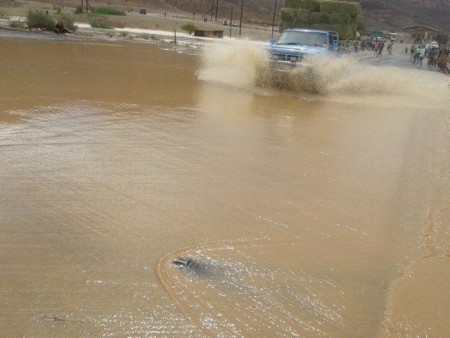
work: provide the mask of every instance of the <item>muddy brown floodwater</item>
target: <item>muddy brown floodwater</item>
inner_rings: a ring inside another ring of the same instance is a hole
[[[362,337],[449,336],[450,290],[450,105],[448,79],[436,73],[388,66],[372,66],[347,58],[326,61],[318,70],[319,94],[309,94],[298,88],[288,92],[254,85],[265,59],[263,49],[250,43],[194,44],[190,47],[84,41],[46,41],[0,38],[0,332],[7,337],[133,336]]]

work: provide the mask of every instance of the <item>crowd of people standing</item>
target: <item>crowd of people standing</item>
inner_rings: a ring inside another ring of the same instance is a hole
[[[427,61],[427,68],[431,70],[438,70],[447,73],[447,65],[450,52],[450,48],[439,47],[435,45],[417,45],[413,44],[409,50],[411,59],[414,65],[421,67],[423,66],[424,60],[426,57]],[[405,53],[408,54],[408,49],[405,47]]]
[[[432,70],[440,71],[444,73],[450,73],[450,47],[441,47],[436,43],[424,45],[425,44],[414,44],[411,46],[405,46],[404,50],[406,55],[410,54],[411,61],[414,66],[422,68],[425,65],[427,69]],[[388,55],[392,54],[393,50],[394,41],[379,37],[376,38],[366,39],[367,40],[342,41],[339,50],[342,53],[356,53],[360,51],[372,51],[376,57],[382,57],[385,49],[386,49]]]
[[[387,51],[388,54],[392,54],[393,41],[388,41],[386,46],[386,40],[382,38],[375,38],[371,40],[355,41],[354,40],[353,47],[353,52],[372,50],[375,54],[378,57],[382,57],[385,46]]]
[[[357,52],[361,51],[372,50],[378,58],[383,56],[383,51],[386,44],[386,39],[376,38],[372,40],[353,41],[352,46],[353,44],[353,52],[357,53]],[[392,54],[392,47],[394,43],[391,41],[389,41],[386,47],[388,54]],[[352,50],[349,50],[349,46],[348,44],[344,47],[347,52],[349,52]]]

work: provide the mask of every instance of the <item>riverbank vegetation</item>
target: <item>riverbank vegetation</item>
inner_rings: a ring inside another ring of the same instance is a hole
[[[54,17],[50,16],[48,13],[41,11],[29,11],[27,15],[26,24],[29,29],[37,28],[42,30],[55,31],[58,25],[59,30],[62,27],[72,32],[76,31],[77,27],[75,26],[73,18],[70,15],[59,12],[59,14]],[[15,28],[24,28],[24,23],[18,22]]]
[[[99,7],[95,8],[96,7],[92,8],[91,9],[92,14],[99,15],[106,15],[125,16],[125,12],[111,7]],[[82,7],[77,7],[74,12],[74,14],[84,14],[84,11]],[[88,11],[85,12],[88,13]]]
[[[125,12],[121,11],[111,7],[100,7],[96,8],[92,8],[92,12],[93,14],[104,15],[110,15],[125,16]]]
[[[27,15],[27,22],[28,28],[32,29],[33,28],[37,28],[45,30],[52,31],[55,29],[56,24],[54,20],[47,14],[41,11],[33,12],[34,11],[29,11]]]
[[[65,28],[66,28],[72,32],[74,32],[77,30],[77,26],[74,23],[73,17],[67,14],[63,14],[65,13],[58,15],[57,18],[58,22],[62,22]]]
[[[193,23],[187,23],[181,26],[182,30],[186,31],[189,35],[192,35],[197,28],[196,27]]]
[[[280,26],[282,30],[289,28],[309,28],[338,31],[340,38],[352,39],[356,36],[356,32],[358,20],[361,14],[361,7],[359,3],[327,0],[286,0],[281,12],[281,21]]]
[[[111,7],[98,7],[96,8],[91,8],[92,13],[87,15],[89,23],[92,27],[96,28],[107,29],[111,29],[115,27],[119,27],[124,25],[117,22],[113,22],[109,20],[106,16],[126,16],[125,12]],[[80,7],[76,7],[74,14],[84,14],[84,10]]]
[[[92,17],[89,21],[90,25],[95,28],[109,29],[113,28],[112,24],[111,23],[107,18],[103,17]]]

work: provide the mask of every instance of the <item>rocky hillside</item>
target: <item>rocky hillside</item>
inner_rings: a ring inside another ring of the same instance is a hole
[[[358,0],[363,9],[363,19],[367,24],[370,29],[399,30],[403,27],[412,25],[421,24],[432,27],[445,32],[450,32],[450,0]],[[244,19],[259,22],[271,23],[274,7],[275,0],[244,0]],[[195,6],[197,13],[204,15],[210,15],[214,2],[214,8],[217,0],[167,0],[163,3],[191,12]],[[219,0],[218,13],[218,17],[229,17],[233,6],[234,19],[239,18],[241,0]],[[156,2],[162,2],[159,0],[150,0],[149,3]],[[278,6],[285,1],[278,0]],[[278,21],[280,11],[278,11]]]
[[[429,26],[448,33],[450,30],[450,0],[362,0],[359,1],[363,8],[363,17],[369,27],[374,28],[397,30],[401,30],[402,27],[419,24]]]

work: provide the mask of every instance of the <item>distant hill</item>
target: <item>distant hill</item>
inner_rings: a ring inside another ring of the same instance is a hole
[[[450,0],[363,0],[359,1],[363,8],[363,18],[370,28],[375,28],[397,30],[401,30],[402,27],[420,24],[432,27],[438,30],[448,33],[450,32]]]
[[[359,0],[363,10],[362,17],[370,29],[394,30],[399,31],[402,27],[419,24],[426,25],[447,33],[450,33],[450,0]],[[148,0],[142,3],[152,6],[152,4],[174,8],[178,8],[191,13],[195,9],[196,13],[210,17],[212,8],[214,3],[214,16],[217,0]],[[275,0],[244,0],[244,20],[257,22],[271,24],[274,8]],[[238,21],[240,12],[241,0],[219,0],[218,4],[218,17],[222,18],[226,18],[230,17],[232,6],[233,8],[234,21]],[[277,14],[277,20],[279,23],[280,13],[278,9]],[[284,2],[283,0],[278,0],[278,7]]]

